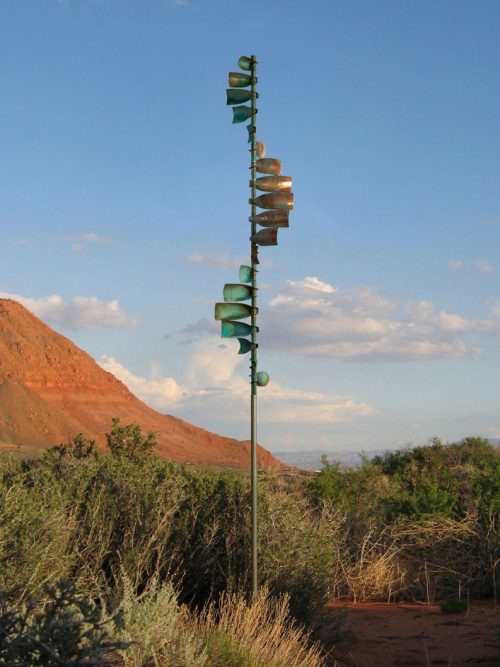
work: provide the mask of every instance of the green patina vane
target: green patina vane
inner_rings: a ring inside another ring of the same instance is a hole
[[[223,290],[223,295],[224,301],[243,301],[251,299],[253,294],[253,289],[251,286],[243,284],[225,284]]]

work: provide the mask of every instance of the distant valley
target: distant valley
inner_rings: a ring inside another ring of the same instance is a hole
[[[273,452],[275,456],[286,464],[290,466],[302,468],[308,470],[320,470],[322,466],[322,459],[325,455],[330,463],[339,463],[341,468],[346,468],[359,466],[362,461],[362,457],[366,456],[370,459],[378,455],[382,455],[389,450],[383,449],[364,451],[352,451],[344,450],[340,451],[320,450],[286,451]],[[488,438],[489,442],[496,447],[500,447],[500,438]]]

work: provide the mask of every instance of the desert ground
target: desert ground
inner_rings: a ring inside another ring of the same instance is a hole
[[[478,665],[485,667],[500,667],[500,606],[496,606],[491,602],[472,602],[467,612],[457,613],[444,613],[439,605],[410,603],[388,604],[384,603],[337,601],[327,605],[326,621],[323,630],[324,639],[328,640],[329,631],[337,632],[340,609],[345,609],[345,620],[340,634],[344,637],[333,652],[338,665],[353,667],[393,667],[432,666],[467,667]]]

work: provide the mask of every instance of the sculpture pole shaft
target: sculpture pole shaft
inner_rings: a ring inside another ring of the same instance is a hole
[[[256,377],[257,369],[257,283],[258,246],[253,240],[251,246],[252,292],[252,306],[251,323],[252,327],[251,342],[252,343],[250,364],[251,376],[251,503],[251,541],[252,597],[256,596],[258,588],[258,550],[257,527],[257,381]],[[251,55],[251,72],[252,80],[251,85],[252,97],[251,102],[252,114],[251,119],[254,129],[250,136],[251,205],[251,231],[252,239],[255,234],[257,225],[255,221],[256,209],[254,202],[256,195],[255,181],[256,177],[256,98],[256,57]]]

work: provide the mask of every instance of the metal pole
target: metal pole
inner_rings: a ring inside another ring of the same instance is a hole
[[[257,371],[257,279],[258,247],[253,240],[251,246],[252,292],[251,304],[252,308],[251,321],[252,328],[251,341],[252,345],[250,362],[251,378],[251,530],[252,536],[251,540],[252,564],[252,596],[256,597],[258,586],[258,551],[257,528],[257,389],[256,375]],[[252,97],[251,102],[252,114],[251,119],[254,129],[250,136],[251,204],[251,230],[252,238],[255,234],[257,225],[255,221],[256,209],[254,202],[256,195],[255,181],[256,177],[255,149],[256,131],[256,57],[251,55],[251,85]]]

